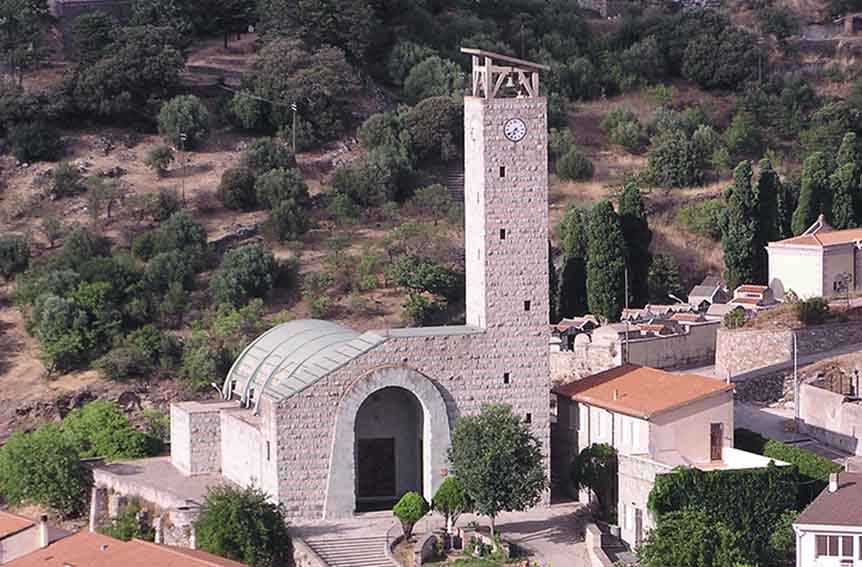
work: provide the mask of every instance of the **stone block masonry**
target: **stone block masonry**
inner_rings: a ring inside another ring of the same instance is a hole
[[[236,407],[232,402],[201,403],[197,402],[186,402],[171,405],[171,428],[172,450],[171,456],[172,464],[183,473],[189,475],[215,473],[221,471],[221,410]]]

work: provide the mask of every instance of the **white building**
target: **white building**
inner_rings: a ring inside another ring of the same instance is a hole
[[[793,525],[796,536],[796,567],[859,567],[862,563],[862,473],[843,473],[831,475],[829,485],[797,518]]]
[[[822,217],[801,235],[768,244],[767,250],[769,258],[769,285],[776,299],[783,299],[786,293],[792,292],[801,299],[839,296],[860,289],[862,283],[862,229],[833,230]]]
[[[558,415],[569,415],[568,427],[575,430],[578,450],[598,442],[614,446],[619,455],[618,516],[622,540],[636,548],[654,523],[647,510],[647,501],[657,474],[669,473],[678,466],[695,467],[704,470],[720,470],[764,467],[770,459],[733,448],[734,415],[733,408],[733,386],[717,379],[690,374],[674,374],[656,369],[629,364],[608,370],[555,389],[556,395],[572,400],[567,412],[558,410]]]

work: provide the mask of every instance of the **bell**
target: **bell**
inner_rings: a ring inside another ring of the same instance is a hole
[[[508,88],[514,88],[515,86],[512,75],[510,74],[507,79],[506,86]]]

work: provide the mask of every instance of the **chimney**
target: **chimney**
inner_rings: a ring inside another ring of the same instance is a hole
[[[615,400],[615,401],[620,399],[620,394],[618,389],[614,389],[613,392],[613,400]]]
[[[834,493],[838,491],[839,485],[839,473],[832,473],[829,477],[829,482],[828,489],[830,493]]]
[[[39,544],[40,548],[47,548],[50,542],[48,524],[48,517],[46,514],[42,514],[39,521],[38,530]]]

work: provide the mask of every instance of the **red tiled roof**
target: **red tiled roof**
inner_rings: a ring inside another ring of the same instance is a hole
[[[670,317],[672,320],[681,321],[692,322],[696,322],[700,320],[700,316],[695,313],[676,313]]]
[[[838,490],[832,494],[826,487],[810,505],[797,517],[794,524],[842,526],[849,526],[862,527],[862,473],[839,472]]]
[[[738,304],[736,303],[751,305],[759,305],[762,299],[743,297],[736,297],[729,303]]]
[[[33,520],[4,511],[0,511],[0,539],[19,532],[36,524]]]
[[[768,286],[762,285],[744,284],[737,287],[735,291],[739,292],[750,293],[763,293],[769,289]]]
[[[134,540],[126,542],[88,531],[83,531],[59,540],[44,548],[7,563],[7,567],[63,567],[68,564],[78,567],[246,567],[242,564],[204,552],[159,545],[139,540]]]
[[[675,374],[652,368],[628,364],[593,375],[572,383],[559,386],[553,390],[559,395],[568,397],[576,401],[632,416],[648,419],[657,415],[712,396],[732,391],[734,387],[720,380],[692,374]]]
[[[775,242],[770,243],[770,246],[777,245],[799,245],[820,247],[832,245],[855,243],[857,241],[862,240],[862,228],[851,229],[830,231],[797,236]]]

